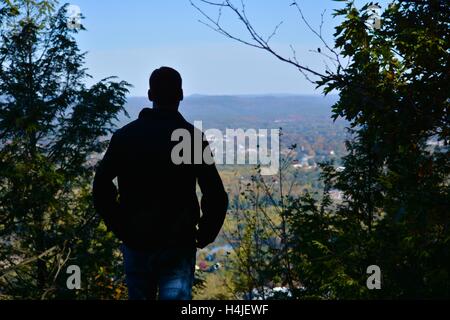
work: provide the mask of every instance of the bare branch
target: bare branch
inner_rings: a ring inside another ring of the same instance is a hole
[[[298,65],[299,63],[297,59],[297,54],[295,49],[291,44],[290,47],[293,55],[293,59]],[[305,71],[299,68],[298,67],[298,71],[310,82],[314,83],[314,82],[305,72]]]
[[[281,21],[274,29],[274,30],[271,35],[270,35],[266,41],[268,43],[269,43],[271,39],[275,36],[279,28],[283,23],[283,21]]]
[[[291,5],[291,6],[295,6],[301,17],[301,18],[310,31],[317,36],[324,45],[326,49],[327,49],[332,53],[333,53],[335,57],[334,60],[339,64],[337,65],[341,65],[340,58],[339,54],[337,53],[335,49],[331,48],[331,46],[327,43],[323,37],[322,32],[322,30],[324,22],[324,15],[326,11],[325,9],[321,14],[321,22],[319,27],[319,31],[315,30],[308,21],[305,17],[299,5],[295,0]]]
[[[54,246],[38,255],[30,258],[26,259],[22,262],[13,266],[7,268],[3,270],[0,270],[3,272],[0,274],[0,278],[4,278],[3,277],[19,268],[31,263],[37,260],[39,260],[55,251],[58,247],[59,246]]]
[[[273,48],[268,44],[276,34],[283,22],[280,22],[274,29],[267,39],[265,39],[255,30],[246,13],[245,2],[241,0],[241,8],[236,7],[230,0],[225,0],[222,2],[215,2],[207,0],[197,0],[200,2],[209,5],[219,7],[219,19],[214,20],[198,5],[193,0],[189,0],[192,6],[203,16],[206,21],[198,21],[216,32],[243,44],[263,50],[268,52],[280,60],[294,66],[304,75],[308,73],[321,78],[326,78],[327,76],[308,67],[301,64],[296,57],[285,57],[280,54]],[[251,40],[246,40],[227,31],[220,22],[220,18],[222,14],[222,9],[227,9],[234,13],[245,28],[250,36]],[[306,77],[307,80],[313,83],[317,83],[307,76]]]

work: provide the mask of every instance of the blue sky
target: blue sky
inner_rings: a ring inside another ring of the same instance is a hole
[[[77,35],[81,49],[88,52],[86,63],[94,82],[112,74],[133,84],[130,96],[146,96],[148,78],[152,70],[164,65],[173,67],[181,72],[184,82],[185,94],[262,94],[279,93],[302,94],[320,94],[296,69],[257,49],[244,46],[220,35],[198,22],[201,16],[190,4],[188,0],[72,0],[71,4],[79,6],[86,19],[82,22],[88,30]],[[320,42],[306,27],[293,7],[289,6],[292,0],[246,0],[248,17],[253,21],[257,30],[268,36],[280,21],[284,21],[277,35],[272,41],[274,47],[282,53],[290,54],[290,44],[295,47],[299,58],[303,64],[320,70],[324,67],[323,58],[308,51],[320,47]],[[332,18],[333,8],[343,7],[342,3],[326,0],[304,0],[299,2],[306,16],[314,27],[319,25],[322,11],[326,9],[323,33],[330,39],[337,20]],[[237,34],[246,35],[233,16],[224,14],[223,19],[224,24]],[[366,1],[355,1],[358,6]],[[215,16],[215,11],[208,11]],[[379,1],[383,4],[387,1]]]

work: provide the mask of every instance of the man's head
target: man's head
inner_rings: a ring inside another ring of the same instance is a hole
[[[178,108],[179,104],[183,99],[182,79],[179,73],[174,69],[167,67],[162,67],[157,69],[151,74],[149,82],[150,88],[148,92],[148,96],[150,100],[154,103],[154,106],[159,108],[176,109]]]

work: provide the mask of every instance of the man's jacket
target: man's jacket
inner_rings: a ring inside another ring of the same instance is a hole
[[[204,161],[203,157],[198,161],[198,146],[194,147],[196,130],[200,137],[204,137],[201,132],[185,120],[179,112],[144,108],[141,112],[139,118],[114,133],[103,159],[99,164],[95,177],[93,187],[94,206],[110,230],[129,247],[142,250],[167,247],[196,246],[201,248],[214,241],[223,224],[228,204],[228,198],[214,163]],[[180,144],[181,139],[178,134],[174,140],[171,135],[178,129],[183,129],[190,133],[190,141],[183,141],[189,145],[191,150],[177,148],[174,153],[174,147]],[[192,158],[180,164],[173,163],[173,154]],[[200,139],[201,149],[206,154],[212,155],[208,145],[204,139]],[[198,182],[202,196],[199,206],[196,188]],[[117,177],[118,190],[112,181]],[[197,151],[197,159],[193,158]],[[202,214],[200,218],[200,207]]]

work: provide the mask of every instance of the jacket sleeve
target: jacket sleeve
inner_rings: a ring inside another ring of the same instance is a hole
[[[228,206],[228,197],[226,193],[220,176],[214,163],[210,164],[207,164],[203,162],[199,170],[197,179],[202,193],[201,204],[202,215],[198,224],[197,241],[197,247],[202,248],[213,242],[217,236],[224,222]],[[204,149],[207,148],[206,152],[210,152],[209,144],[205,141],[204,145]]]
[[[118,236],[118,222],[117,222],[119,210],[118,195],[118,191],[112,180],[118,176],[118,164],[119,152],[117,142],[117,137],[113,134],[108,148],[103,158],[99,164],[94,178],[93,189],[93,198],[95,210],[103,219],[108,228]]]

